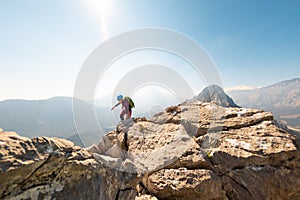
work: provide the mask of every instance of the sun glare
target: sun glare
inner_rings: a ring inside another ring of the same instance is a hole
[[[99,26],[101,34],[103,38],[103,39],[107,39],[109,36],[108,24],[108,20],[113,16],[114,5],[113,4],[113,0],[82,0],[83,3],[86,7],[91,16],[95,19],[100,26]]]

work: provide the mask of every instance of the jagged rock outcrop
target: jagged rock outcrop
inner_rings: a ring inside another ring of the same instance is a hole
[[[153,195],[159,199],[295,199],[300,198],[300,169],[300,158],[299,147],[295,136],[277,126],[272,114],[261,110],[218,106],[214,103],[206,103],[195,101],[167,108],[165,112],[159,113],[149,120],[145,119],[138,119],[134,121],[125,121],[119,124],[116,130],[108,134],[105,138],[111,142],[111,147],[117,148],[126,156],[122,159],[130,159],[143,178],[141,184],[143,188],[139,195]],[[100,142],[97,146],[103,150],[101,154],[111,153],[110,148],[101,148],[104,144]],[[92,148],[96,149],[97,145]]]
[[[216,85],[211,85],[203,89],[201,93],[193,98],[195,100],[197,100],[203,102],[214,102],[219,105],[225,107],[239,107],[233,100],[232,98],[228,96],[220,86]]]
[[[189,101],[176,106],[168,107],[164,112],[158,113],[150,119],[140,118],[133,120],[122,121],[115,130],[104,136],[102,141],[86,149],[79,148],[64,140],[49,138],[37,138],[31,140],[7,133],[1,133],[0,142],[1,189],[0,198],[23,198],[28,197],[39,199],[45,197],[70,199],[75,196],[79,199],[165,199],[267,199],[300,199],[300,153],[298,141],[296,136],[277,126],[271,113],[260,110],[234,107],[223,107],[213,103],[205,103],[198,101]]]
[[[136,176],[133,177],[122,172],[116,171],[106,167],[95,159],[92,156],[88,151],[79,147],[73,145],[73,143],[63,139],[41,137],[30,139],[20,136],[13,132],[6,132],[0,131],[0,199],[121,199],[134,198],[136,195],[136,191],[132,189],[136,184],[134,179]]]

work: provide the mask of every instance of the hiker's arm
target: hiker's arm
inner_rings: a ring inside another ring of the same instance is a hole
[[[119,105],[121,104],[119,103],[116,104],[116,105],[111,108],[111,110],[112,110]]]

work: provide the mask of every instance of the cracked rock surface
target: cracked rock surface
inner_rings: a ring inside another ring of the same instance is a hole
[[[116,199],[124,199],[136,196],[136,191],[124,188],[127,184],[121,181],[128,177],[125,175],[104,166],[100,163],[86,150],[73,145],[73,143],[62,139],[41,137],[30,139],[20,136],[13,132],[5,132],[1,131],[0,136],[0,199]]]
[[[74,146],[71,142],[65,140],[53,138],[40,138],[28,139],[13,133],[1,132],[0,143],[0,199],[7,199],[109,199],[150,199],[182,199],[186,200],[205,199],[300,199],[300,152],[297,137],[281,127],[274,121],[271,113],[249,108],[229,107],[225,108],[213,103],[205,103],[198,101],[189,101],[176,106],[166,108],[164,112],[158,113],[150,119],[140,118],[120,122],[115,130],[106,134],[100,142],[86,149]]]

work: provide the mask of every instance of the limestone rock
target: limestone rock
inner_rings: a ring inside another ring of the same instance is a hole
[[[18,135],[12,132],[0,132],[0,198],[3,199],[105,199],[123,199],[130,198],[134,199],[137,192],[129,187],[135,177],[134,175],[126,176],[126,173],[117,171],[106,167],[100,163],[86,150],[73,145],[73,143],[62,139],[44,137],[29,139]],[[135,182],[131,188],[135,188]],[[123,180],[127,177],[127,182]]]
[[[227,199],[225,193],[225,192],[222,188],[222,183],[220,178],[216,174],[209,170],[202,169],[192,170],[188,170],[185,168],[181,168],[177,169],[163,169],[159,171],[152,174],[147,180],[145,184],[150,192],[154,193],[159,199],[206,199]]]
[[[231,171],[227,174],[222,176],[222,181],[224,185],[224,188],[227,192],[227,196],[231,199],[299,199],[300,195],[299,188],[300,180],[299,178],[300,174],[299,170],[295,170],[287,168],[283,166],[273,166],[268,165],[264,166],[247,166],[243,168],[237,169]]]
[[[151,195],[150,195],[144,194],[146,195],[143,195],[135,197],[135,200],[159,200],[157,198]]]
[[[137,189],[141,196],[154,195],[159,199],[295,199],[299,198],[300,179],[299,170],[300,164],[299,145],[295,136],[278,126],[271,113],[256,109],[233,107],[224,107],[213,103],[194,101],[189,101],[176,106],[168,107],[164,112],[158,113],[149,120],[138,120],[121,122],[114,133],[109,133],[114,148],[116,144],[121,149],[127,151],[127,158],[132,161],[133,165],[143,177],[142,182],[144,189]],[[264,184],[267,178],[269,185]],[[288,185],[294,183],[292,187]]]
[[[102,141],[86,149],[75,147],[72,143],[65,140],[50,138],[40,138],[28,139],[13,133],[0,132],[0,199],[43,199],[47,198],[66,199],[137,199],[183,199],[187,200],[204,199],[300,199],[300,157],[299,142],[295,135],[289,133],[288,129],[278,126],[271,113],[256,109],[233,107],[224,107],[212,102],[188,101],[181,104],[167,108],[162,112],[155,115],[150,119],[141,118],[126,120],[119,123],[115,130],[110,132],[104,136]]]

